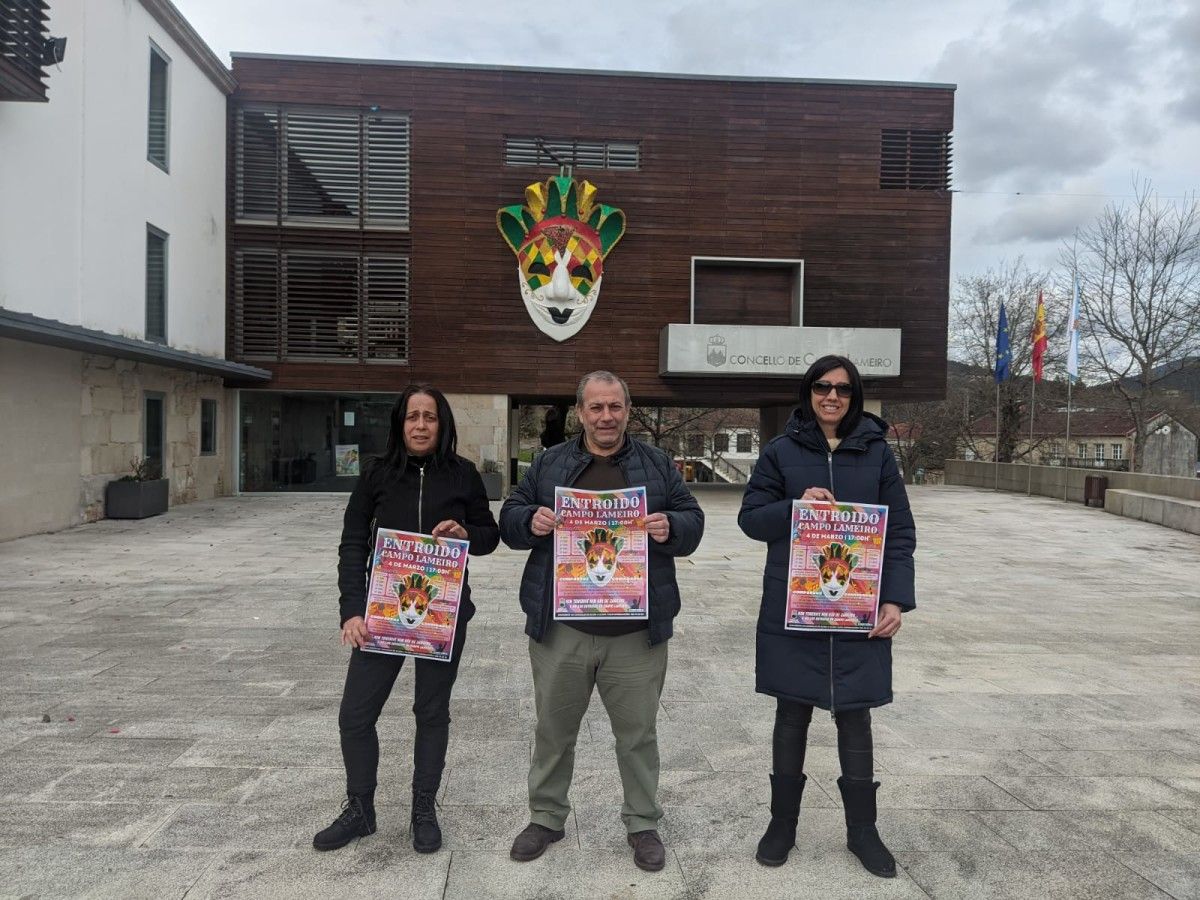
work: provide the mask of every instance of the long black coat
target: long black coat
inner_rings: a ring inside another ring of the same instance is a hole
[[[674,558],[690,555],[698,546],[703,535],[704,515],[666,452],[629,437],[614,458],[630,487],[646,486],[648,513],[665,512],[671,526],[667,542],[648,541],[649,643],[653,645],[667,640],[673,635],[673,620],[680,610],[680,596],[676,580]],[[525,565],[520,588],[520,603],[527,617],[525,632],[535,641],[542,641],[552,620],[553,596],[553,533],[538,537],[530,529],[530,522],[538,507],[554,508],[556,486],[572,486],[593,459],[580,436],[540,453],[514,492],[505,500],[499,516],[501,536],[505,544],[515,550],[531,550]]]
[[[838,501],[883,504],[889,507],[880,600],[908,610],[915,608],[914,571],[915,527],[903,481],[893,455],[885,440],[887,424],[869,413],[832,453],[817,423],[793,415],[784,432],[766,445],[747,486],[737,521],[747,536],[768,543],[761,604],[757,628],[756,691],[830,710],[876,707],[892,701],[891,639],[868,639],[865,634],[787,632],[784,628],[788,570],[791,505],[809,487],[829,488]]]

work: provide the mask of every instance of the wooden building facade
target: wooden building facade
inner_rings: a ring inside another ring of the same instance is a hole
[[[267,391],[366,395],[394,393],[412,380],[430,381],[453,395],[502,397],[505,405],[571,399],[580,374],[605,367],[627,378],[635,403],[771,408],[793,403],[798,376],[667,375],[659,352],[665,326],[685,323],[899,330],[900,353],[889,376],[869,380],[870,400],[938,400],[945,391],[951,200],[949,188],[954,86],[945,85],[681,76],[243,55],[233,56],[236,89],[229,106],[228,356],[272,371]],[[537,328],[522,301],[517,260],[497,230],[497,209],[521,203],[527,186],[560,173],[559,162],[596,187],[596,201],[623,210],[627,230],[604,262],[603,286],[587,324],[573,337],[557,341]]]

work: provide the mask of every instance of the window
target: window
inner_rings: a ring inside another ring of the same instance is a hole
[[[1111,446],[1111,458],[1114,460],[1123,460],[1124,456],[1124,445],[1120,443],[1113,443]]]
[[[165,395],[155,392],[146,392],[144,396],[143,435],[143,456],[147,461],[155,477],[162,478],[165,470],[164,463],[165,425],[164,406]]]
[[[1050,454],[1049,453],[1051,459],[1061,459],[1063,451],[1063,443],[1056,441],[1051,443]]]
[[[1094,446],[1094,459],[1097,461],[1103,461],[1105,458],[1105,449],[1103,443],[1096,443]]]
[[[327,360],[406,362],[408,357],[408,262],[407,257],[290,251],[245,248],[236,251],[234,266],[234,354],[241,359],[280,360],[320,359]]]
[[[561,138],[545,139],[534,137],[508,137],[505,141],[504,164],[511,166],[535,166],[552,167],[563,165],[579,168],[622,170],[637,170],[640,166],[640,146],[637,142],[625,141],[581,141]]]
[[[201,399],[200,451],[200,455],[216,455],[216,448],[217,410],[218,406],[217,401],[213,399]]]
[[[149,94],[147,159],[165,171],[169,171],[169,60],[157,47],[151,46],[149,61]]]
[[[747,432],[742,432],[737,434],[736,443],[737,453],[752,453],[752,435]]]
[[[146,247],[146,297],[145,340],[160,343],[167,343],[166,305],[167,301],[167,252],[168,234],[147,224]]]
[[[950,187],[952,144],[949,132],[933,130],[916,130],[882,129],[881,141],[880,188],[895,190],[924,190],[947,191]]]
[[[702,456],[704,453],[704,434],[688,434],[686,445],[688,455],[694,457]]]
[[[1076,446],[1076,459],[1087,459],[1087,444],[1084,442],[1079,442]]]
[[[409,223],[409,176],[410,136],[409,119],[404,115],[360,113],[355,110],[318,110],[281,106],[263,107],[251,106],[238,109],[235,120],[235,216],[241,220],[367,227],[406,227]]]
[[[728,433],[721,432],[714,434],[713,441],[713,451],[719,453],[724,453],[729,451],[730,442]]]

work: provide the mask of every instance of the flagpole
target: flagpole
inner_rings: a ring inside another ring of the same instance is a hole
[[[994,448],[994,459],[995,463],[994,468],[995,479],[994,490],[998,491],[999,487],[999,450],[1000,428],[1000,383],[996,384],[996,432]]]
[[[1034,424],[1036,413],[1036,387],[1037,379],[1035,376],[1032,380],[1030,416],[1030,436],[1029,447],[1027,453],[1027,495],[1031,495],[1034,438]]]
[[[1067,470],[1069,468],[1070,450],[1070,435],[1071,403],[1073,380],[1068,373],[1068,389],[1067,406],[1065,452],[1063,461],[1064,467],[1064,487],[1063,496],[1064,502],[1068,502],[1068,490],[1069,474]]]

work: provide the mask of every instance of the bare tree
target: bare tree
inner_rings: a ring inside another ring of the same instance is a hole
[[[630,425],[634,430],[646,433],[653,445],[676,455],[683,449],[682,442],[690,427],[694,431],[696,424],[707,417],[712,410],[705,408],[692,408],[632,405],[630,413]]]
[[[1200,354],[1200,203],[1194,194],[1177,203],[1164,203],[1148,181],[1135,181],[1133,203],[1109,205],[1061,254],[1064,267],[1077,274],[1080,285],[1080,353],[1096,373],[1103,376],[1128,409],[1135,429],[1132,470],[1141,471],[1148,421],[1162,404],[1155,387],[1171,370],[1170,363],[1179,363]]]
[[[914,403],[888,403],[884,409],[884,416],[891,426],[889,437],[906,481],[911,482],[919,469],[942,470],[945,460],[955,458],[966,426],[960,392],[952,390],[945,400]]]
[[[973,435],[969,428],[964,436],[969,443],[974,436],[996,444],[1000,461],[1024,458],[1035,446],[1027,446],[1018,453],[1017,448],[1022,438],[1022,410],[1028,411],[1032,370],[1032,333],[1039,290],[1044,294],[1048,347],[1044,362],[1046,370],[1056,367],[1066,355],[1061,336],[1065,332],[1067,303],[1049,289],[1050,280],[1047,273],[1029,270],[1019,257],[1015,262],[981,274],[958,278],[951,299],[950,346],[957,359],[982,371],[994,372],[996,363],[996,340],[1001,304],[1006,310],[1011,351],[1010,378],[1000,385],[1000,416],[998,442],[996,433]],[[990,401],[980,402],[972,395],[969,403],[976,415],[996,412],[995,385],[990,384]],[[983,385],[972,385],[972,394],[981,393]]]

